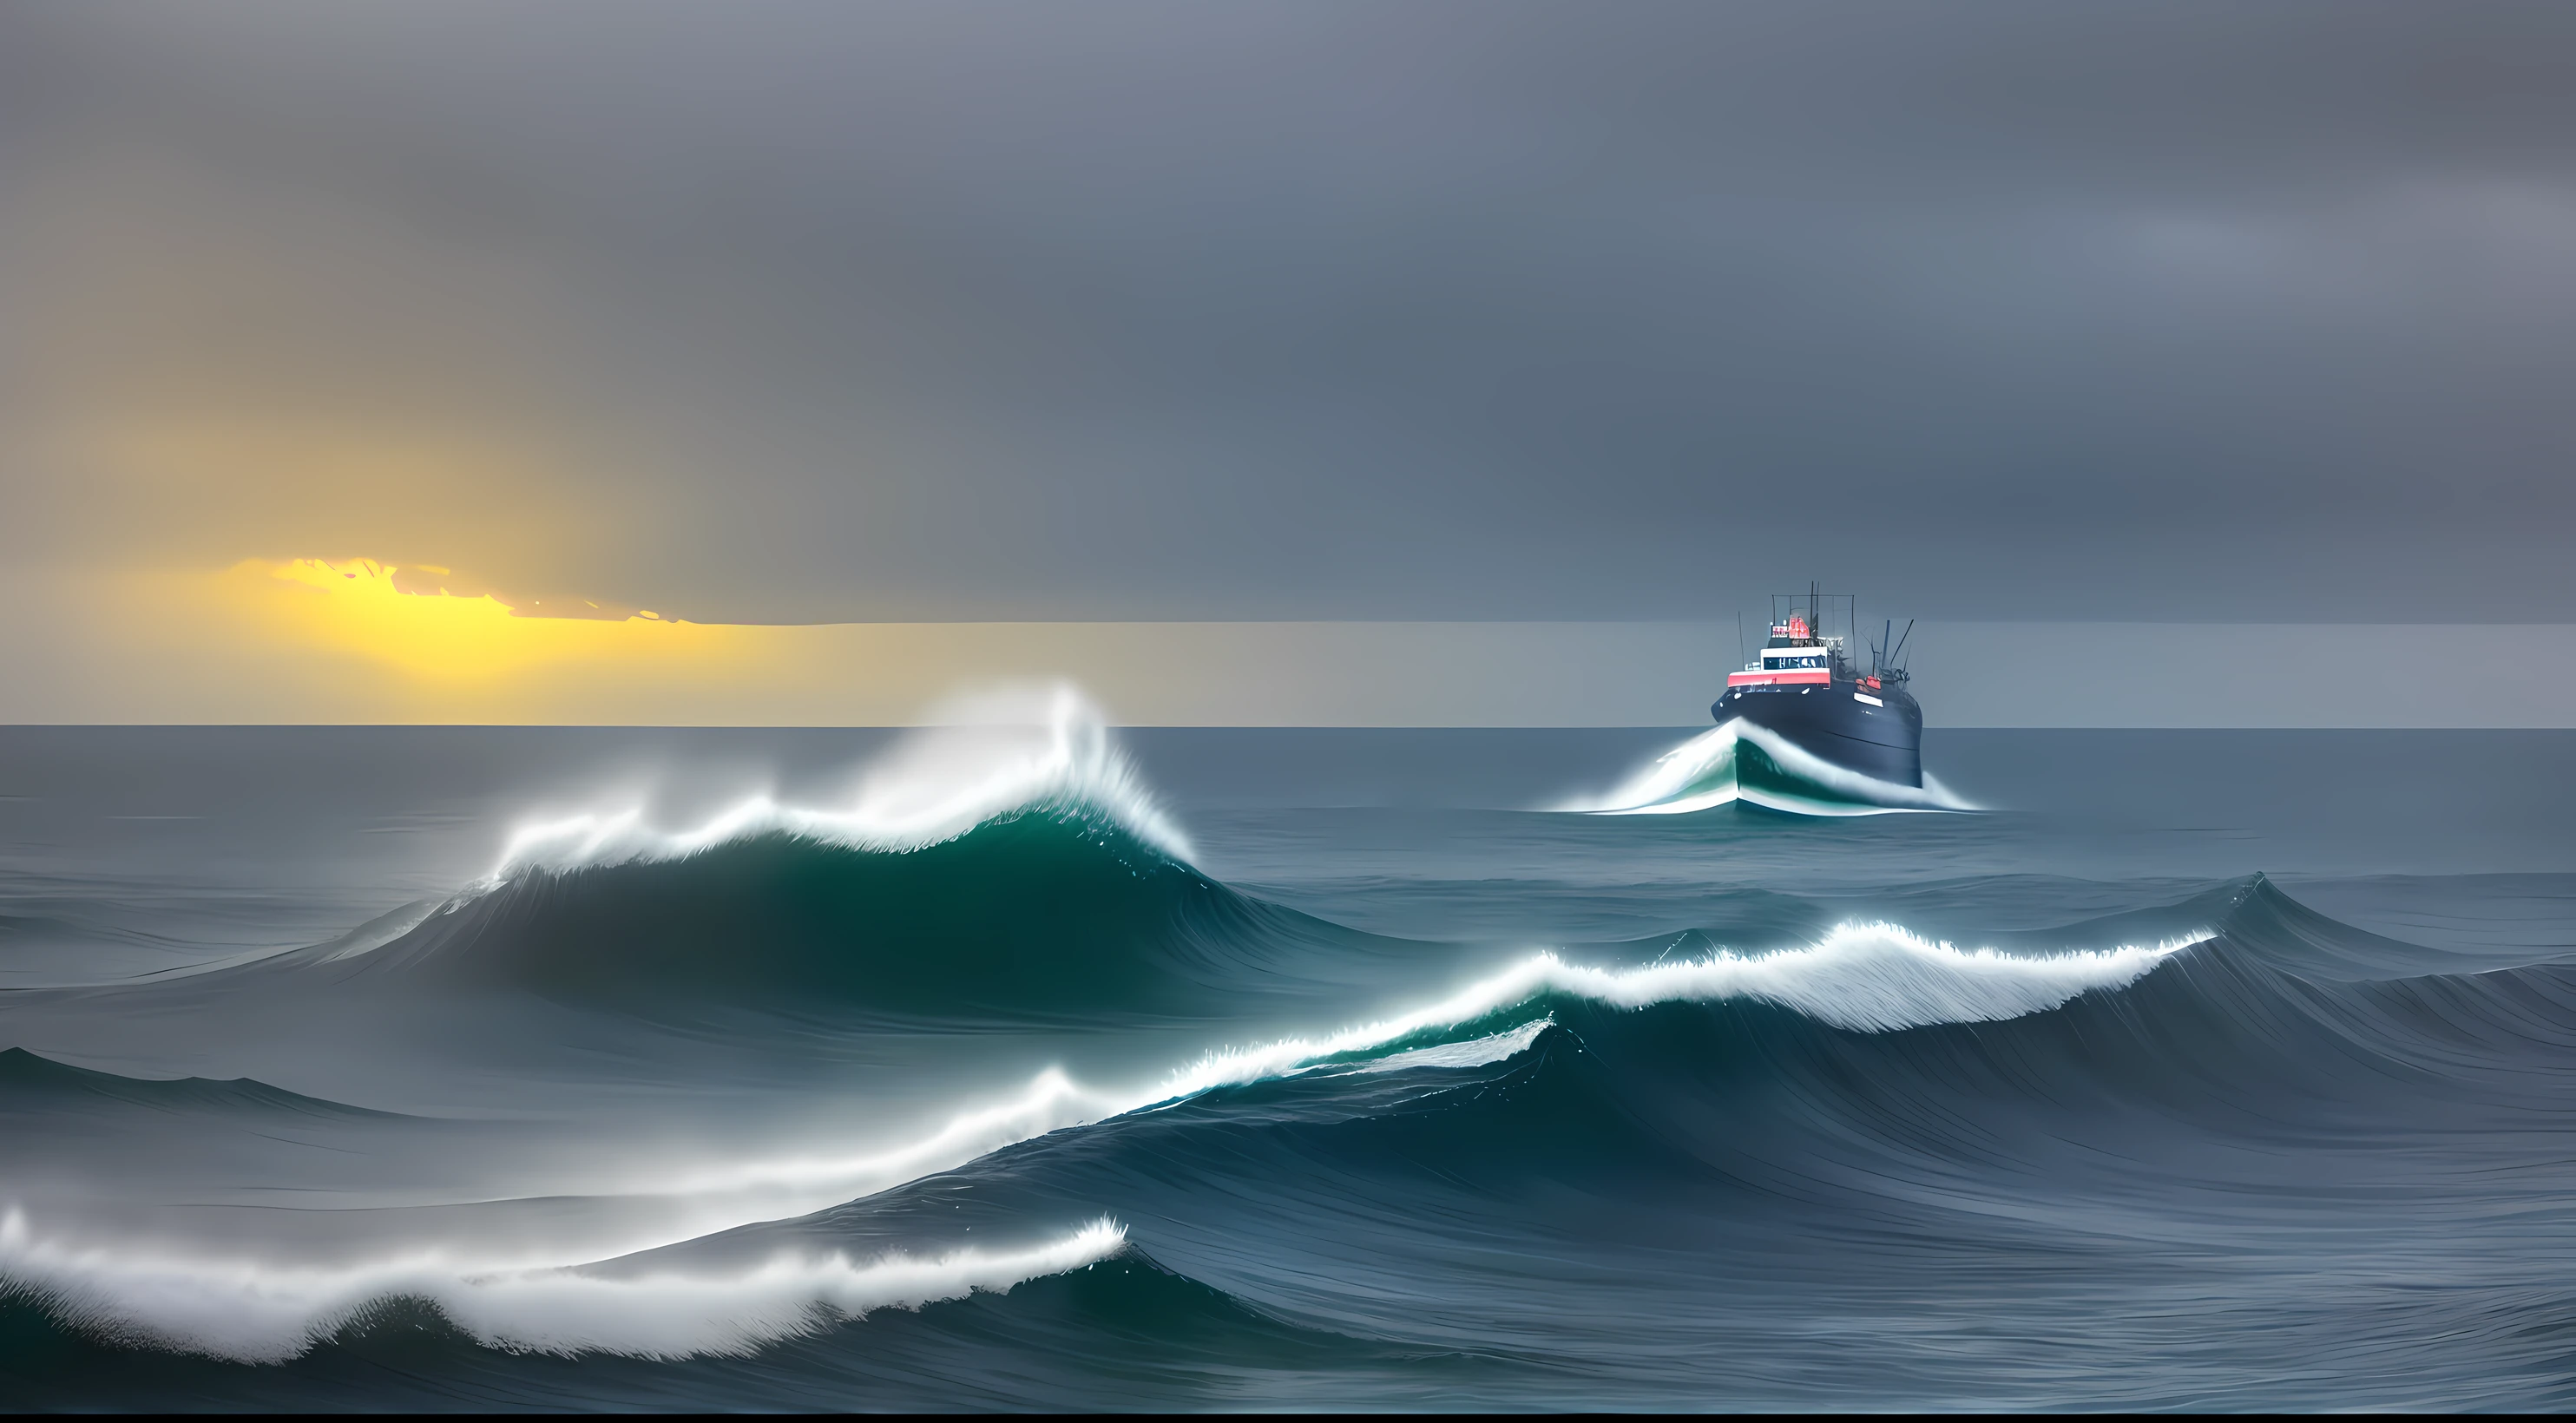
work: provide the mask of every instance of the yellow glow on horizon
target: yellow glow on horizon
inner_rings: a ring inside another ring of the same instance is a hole
[[[652,614],[566,618],[524,615],[488,591],[463,596],[437,584],[450,570],[422,565],[412,572],[435,575],[427,584],[396,578],[404,569],[363,558],[342,562],[304,557],[280,563],[246,559],[217,577],[218,601],[229,613],[289,645],[356,653],[421,679],[445,682],[488,680],[531,669],[566,664],[711,670],[755,660],[762,649],[758,629],[675,621]]]

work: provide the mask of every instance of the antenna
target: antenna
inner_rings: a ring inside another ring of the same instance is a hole
[[[1883,670],[1888,664],[1893,639],[1892,630],[1892,618],[1883,623],[1882,637],[1873,648],[1873,671]]]
[[[1735,613],[1736,629],[1738,633],[1739,649],[1738,667],[1746,663],[1744,638],[1741,609]]]
[[[1916,620],[1909,619],[1908,631],[1899,641],[1897,645],[1898,650],[1901,651],[1906,641],[1910,640],[1910,635]],[[1891,652],[1889,660],[1893,663],[1895,654]]]

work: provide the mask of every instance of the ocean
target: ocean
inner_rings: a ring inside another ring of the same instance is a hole
[[[2567,1408],[2576,1385],[2576,732],[1928,731],[1923,794],[1851,785],[1718,731],[1110,729],[1061,696],[934,731],[470,728],[0,728],[0,1405],[16,1409],[1956,1409]]]

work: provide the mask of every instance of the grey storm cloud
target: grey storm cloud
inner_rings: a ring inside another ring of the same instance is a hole
[[[0,295],[41,315],[0,332],[16,446],[0,450],[49,548],[143,536],[198,553],[407,556],[530,586],[534,544],[471,547],[479,520],[586,529],[547,571],[601,598],[737,619],[1707,618],[1813,576],[1932,618],[2576,619],[2576,402],[2576,9],[2561,3],[815,4],[423,3],[12,4],[0,13]],[[116,496],[36,431],[213,408],[342,428],[517,432],[555,452],[524,475],[351,474],[342,499],[235,486]],[[306,546],[252,548],[266,518]]]

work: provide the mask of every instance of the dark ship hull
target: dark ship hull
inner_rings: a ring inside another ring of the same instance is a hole
[[[1857,681],[1838,679],[1803,684],[1731,687],[1711,708],[1718,723],[1740,720],[1768,730],[1830,764],[1885,782],[1914,788],[1922,785],[1920,750],[1922,715],[1916,700],[1899,687],[1869,688]]]

